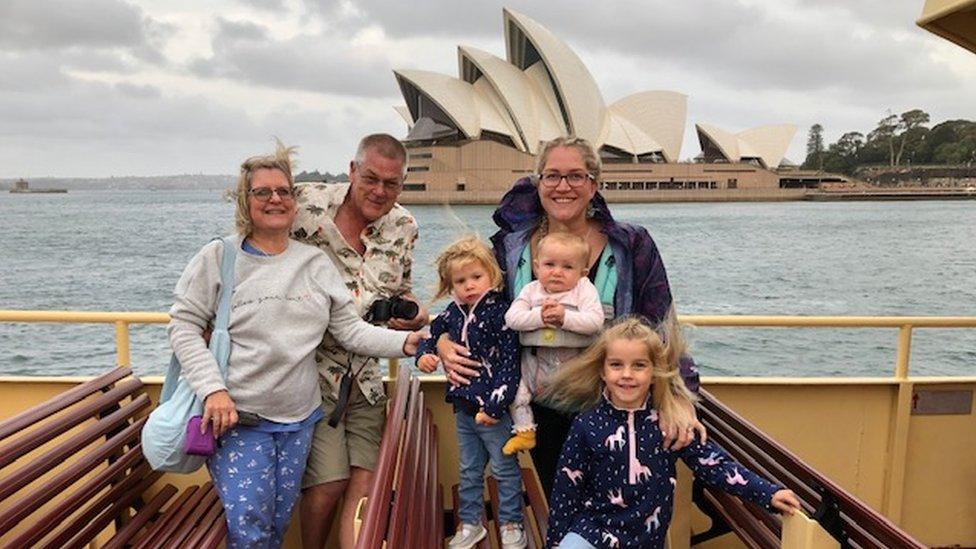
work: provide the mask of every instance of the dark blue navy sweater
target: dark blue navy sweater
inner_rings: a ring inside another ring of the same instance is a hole
[[[471,385],[449,386],[445,400],[455,403],[455,409],[481,411],[498,420],[506,414],[518,388],[520,377],[520,367],[518,333],[505,327],[504,315],[511,303],[498,291],[488,291],[472,308],[453,302],[431,322],[431,336],[420,344],[416,355],[418,359],[425,354],[437,354],[436,343],[441,334],[448,333],[452,341],[466,346],[471,353],[470,358],[481,362],[480,377],[471,378]]]
[[[780,488],[744,468],[713,443],[694,443],[674,453],[662,447],[663,436],[657,421],[657,412],[648,404],[643,408],[630,411],[617,408],[605,398],[597,407],[576,417],[562,451],[553,489],[547,547],[555,546],[569,531],[579,534],[597,548],[662,548],[671,518],[677,459],[681,458],[701,481],[769,509],[772,496]]]

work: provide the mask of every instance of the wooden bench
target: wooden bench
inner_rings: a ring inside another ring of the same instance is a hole
[[[709,436],[735,459],[752,470],[794,491],[801,502],[804,511],[812,518],[843,547],[866,548],[921,548],[925,546],[770,438],[703,389],[700,393],[701,400],[698,406],[699,417],[708,429]],[[782,531],[781,519],[750,503],[744,503],[722,491],[706,487],[696,481],[693,491],[695,503],[712,518],[713,524],[710,530],[692,537],[692,545],[733,531],[747,546],[755,548],[779,548]]]
[[[429,548],[442,546],[444,532],[442,487],[438,478],[438,455],[437,432],[430,412],[426,407],[419,380],[412,377],[406,367],[399,371],[382,438],[374,481],[366,501],[356,545],[357,549],[380,549],[384,547]]]
[[[546,499],[542,492],[540,483],[534,469],[530,468],[522,468],[523,492],[523,526],[526,536],[528,549],[544,549],[548,528],[548,515],[549,511]],[[498,516],[499,508],[499,501],[497,483],[493,477],[489,476],[486,481],[488,490],[491,525],[491,531],[496,540],[500,539],[501,531],[499,521],[494,519]]]
[[[226,523],[222,506],[211,483],[179,491],[169,483],[154,492],[147,492],[163,475],[152,470],[143,456],[139,437],[152,403],[141,381],[127,368],[116,368],[0,423],[0,547],[42,547],[49,548],[82,547],[93,542],[104,548],[218,547],[226,535]]]

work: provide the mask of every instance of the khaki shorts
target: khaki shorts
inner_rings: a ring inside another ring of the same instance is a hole
[[[326,395],[324,386],[322,407],[326,417],[316,424],[302,485],[303,489],[316,485],[350,478],[350,467],[356,467],[371,471],[375,469],[386,415],[386,397],[382,398],[375,404],[370,404],[362,394],[357,383],[353,383],[348,407],[344,416],[336,428],[329,426],[328,419],[338,403],[331,395]]]

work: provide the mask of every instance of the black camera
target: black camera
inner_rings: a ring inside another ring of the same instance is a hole
[[[392,318],[405,319],[409,320],[415,318],[419,312],[419,308],[416,302],[410,300],[404,299],[399,296],[394,296],[389,298],[381,298],[374,301],[366,314],[365,319],[370,322],[375,323],[380,323],[388,321]]]

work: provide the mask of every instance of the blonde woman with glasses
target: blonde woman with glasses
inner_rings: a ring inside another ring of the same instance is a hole
[[[673,302],[664,265],[654,241],[645,228],[615,220],[598,190],[602,179],[602,164],[595,150],[585,139],[563,136],[544,144],[538,156],[536,176],[520,179],[504,197],[492,217],[499,229],[491,238],[497,260],[506,274],[505,294],[510,300],[535,278],[532,266],[540,239],[549,233],[566,232],[582,238],[589,246],[588,275],[598,291],[607,320],[628,315],[638,315],[651,324],[658,324],[672,311]],[[551,492],[560,450],[568,434],[573,416],[537,400],[545,386],[545,379],[530,388],[534,398],[531,404],[539,435],[531,454],[547,497]],[[670,414],[662,414],[665,447],[677,449],[687,446],[697,434],[704,440],[704,427],[698,422],[692,406],[686,406]],[[443,337],[437,347],[451,383],[468,384],[470,377],[478,374],[478,364],[466,357],[466,348]],[[698,390],[698,375],[690,357],[683,357],[680,372],[687,387],[694,392]],[[523,348],[523,356],[532,348]]]
[[[323,417],[315,351],[327,330],[356,353],[392,357],[413,355],[421,338],[420,332],[400,332],[373,326],[359,318],[349,292],[329,258],[322,251],[288,238],[296,212],[291,169],[292,149],[279,144],[274,154],[249,158],[241,166],[236,214],[237,246],[229,327],[231,351],[225,380],[202,335],[215,317],[220,292],[223,240],[210,242],[190,261],[177,285],[168,328],[171,344],[182,365],[182,374],[204,405],[202,429],[212,429],[218,447],[206,464],[222,499],[228,523],[228,547],[280,547],[298,496],[315,423]]]

